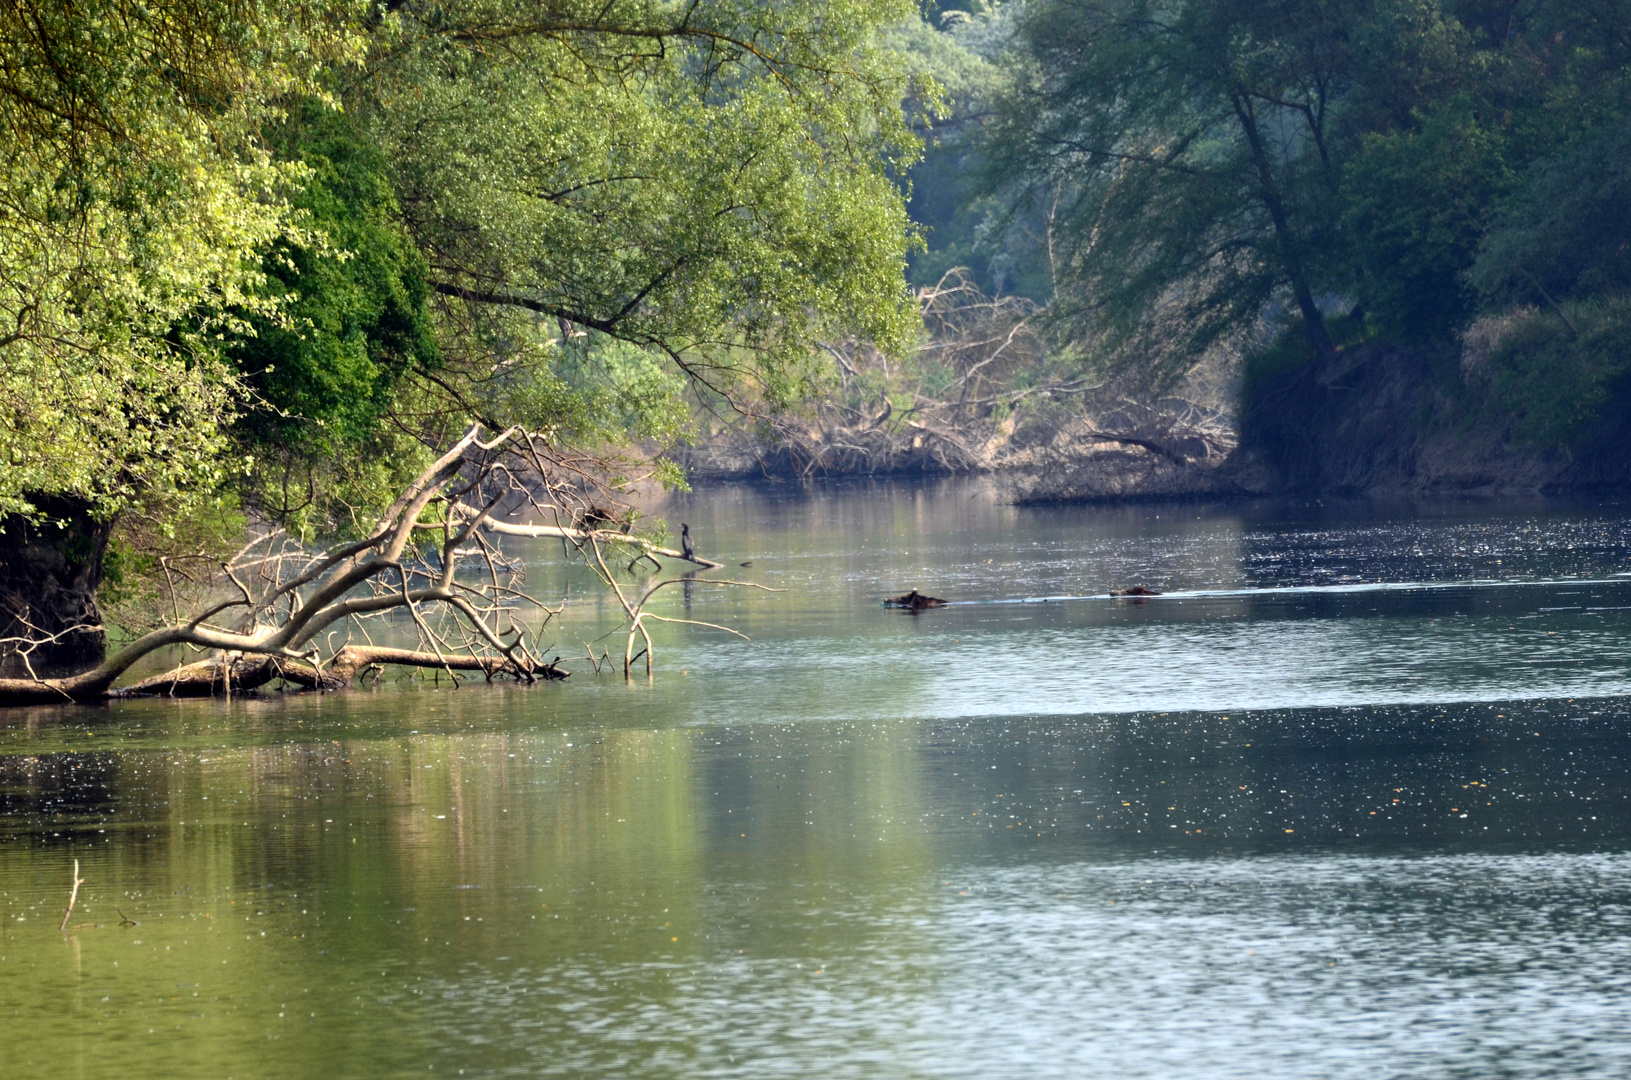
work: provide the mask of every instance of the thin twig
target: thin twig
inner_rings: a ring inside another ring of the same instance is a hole
[[[70,898],[59,928],[59,932],[66,932],[67,926],[76,902],[79,889],[84,882],[79,875],[79,860],[75,858],[73,868],[73,883]]]

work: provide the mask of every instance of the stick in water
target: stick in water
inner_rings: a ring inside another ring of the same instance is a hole
[[[76,901],[79,888],[84,882],[79,876],[79,861],[76,857],[74,861],[73,878],[73,884],[69,902],[58,931],[65,931]]]

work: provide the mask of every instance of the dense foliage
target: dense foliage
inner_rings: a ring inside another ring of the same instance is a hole
[[[396,3],[133,4],[118,0],[69,5],[18,0],[0,9],[0,350],[0,512],[27,513],[46,495],[78,499],[106,518],[134,506],[178,508],[226,491],[248,507],[311,529],[343,526],[472,420],[555,431],[562,445],[602,454],[633,437],[677,434],[688,388],[775,406],[796,396],[816,373],[816,336],[855,333],[899,351],[914,333],[915,315],[901,275],[910,232],[895,177],[911,166],[917,145],[901,111],[909,81],[878,33],[913,13],[910,4],[827,0],[766,4],[737,0],[475,0],[466,4]]]
[[[342,4],[322,11],[279,0],[258,4],[99,0],[70,5],[10,0],[0,7],[0,456],[0,512],[28,511],[35,495],[70,495],[111,515],[135,501],[213,485],[221,479],[230,420],[238,403],[236,375],[220,356],[221,336],[245,331],[244,315],[275,312],[278,298],[263,287],[259,253],[277,241],[307,242],[287,202],[302,170],[265,152],[258,134],[278,99],[316,86],[320,69],[358,57],[361,44]]]
[[[1183,347],[1164,354],[1140,347],[1132,355],[1166,357],[1174,372],[1217,336],[1255,325],[1290,327],[1309,356],[1327,356],[1345,342],[1367,337],[1427,345],[1453,345],[1480,317],[1497,319],[1505,337],[1491,351],[1493,385],[1524,419],[1521,435],[1560,440],[1590,416],[1627,363],[1626,254],[1631,228],[1625,163],[1631,108],[1631,6],[1620,0],[1518,3],[1483,0],[1324,0],[1304,4],[1238,0],[1038,0],[1025,6],[1010,59],[1011,82],[990,146],[993,183],[1035,204],[1057,206],[1058,313],[1071,334],[1116,345],[1182,330]]]

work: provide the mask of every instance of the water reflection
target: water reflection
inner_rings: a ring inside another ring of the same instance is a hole
[[[957,488],[883,504],[867,495],[799,501],[732,492],[683,504],[700,538],[785,594],[673,590],[669,611],[743,627],[748,645],[699,628],[665,628],[654,682],[577,674],[564,685],[439,690],[392,687],[338,696],[13,711],[0,720],[0,1057],[15,1076],[650,1076],[1614,1076],[1628,1055],[1631,709],[1626,705],[1621,528],[1611,507],[1331,522],[1329,508],[1293,508],[1280,525],[1251,507],[1019,511]],[[895,587],[951,580],[958,600],[1063,595],[1134,577],[1193,592],[1134,606],[1101,601],[967,604],[906,619],[876,606]],[[566,595],[585,634],[608,614],[573,574],[539,564],[537,579]],[[1452,587],[1307,593],[1221,590],[1318,584],[1321,574]],[[74,857],[86,882],[68,939],[57,932]]]
[[[105,782],[108,805],[12,804],[0,850],[6,926],[0,1000],[32,1037],[6,1046],[35,1075],[56,1075],[68,1049],[88,1076],[119,1068],[128,1042],[152,1047],[154,1075],[214,1075],[212,1061],[283,1042],[259,1075],[393,1075],[425,1066],[472,1075],[756,1075],[803,1072],[813,1059],[838,1076],[1014,1074],[1013,1037],[1034,1045],[1030,1075],[1064,1075],[1102,1058],[1126,1075],[1162,1075],[1195,1052],[1208,1054],[1209,1074],[1337,1075],[1389,1061],[1469,1071],[1508,1060],[1482,1028],[1527,1001],[1517,980],[1537,987],[1528,1036],[1551,1044],[1559,1076],[1613,1054],[1623,1016],[1627,712],[1603,703],[1288,711],[1271,713],[639,730],[581,726],[505,731],[471,712],[442,719],[470,730],[390,738],[391,694],[339,715],[304,704],[261,719],[264,734],[293,737],[243,749],[130,750]],[[81,857],[88,882],[72,962],[55,928],[69,855]],[[1553,1014],[1542,1001],[1569,993],[1590,1015]],[[1487,1005],[1443,1012],[1433,1002],[1472,994]]]

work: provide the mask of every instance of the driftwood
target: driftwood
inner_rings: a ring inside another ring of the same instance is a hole
[[[169,671],[111,691],[110,696],[147,696],[204,697],[253,691],[273,681],[278,676],[278,662],[270,656],[214,659],[183,665]]]
[[[630,639],[645,633],[643,604],[665,581],[631,604],[600,555],[602,545],[634,550],[635,562],[688,557],[631,533],[632,517],[617,530],[592,527],[610,520],[610,512],[590,499],[612,490],[582,463],[556,452],[544,437],[513,428],[486,440],[477,424],[408,486],[366,537],[314,551],[269,527],[224,564],[212,594],[188,617],[176,601],[173,621],[141,635],[86,672],[59,678],[0,678],[0,705],[93,701],[128,694],[200,696],[250,691],[277,680],[305,689],[343,688],[366,669],[392,665],[443,672],[457,686],[462,672],[531,683],[566,678],[558,658],[544,660],[541,632],[558,612],[522,591],[522,565],[506,558],[492,539],[502,535],[558,538],[615,587],[630,621]],[[145,657],[177,646],[207,652],[209,657],[115,691],[115,682]],[[414,649],[375,646],[366,627],[390,614],[403,615],[419,641]],[[557,524],[525,524],[504,519],[520,514],[555,519]],[[722,565],[693,555],[688,560],[705,569]]]
[[[481,523],[482,531],[505,535],[536,538],[558,538],[581,548],[594,543],[632,547],[641,555],[660,565],[654,555],[689,562],[706,569],[723,568],[723,563],[670,548],[660,547],[647,540],[619,531],[595,529],[586,530],[560,526],[519,524],[489,519]]]
[[[915,590],[901,596],[890,598],[884,601],[884,607],[899,608],[915,612],[927,609],[946,606],[948,602],[942,599],[926,596]]]
[[[659,616],[646,611],[645,606],[660,590],[674,584],[683,584],[689,601],[691,591],[696,584],[722,585],[757,589],[768,592],[781,591],[754,583],[721,579],[698,579],[694,571],[682,577],[660,580],[650,585],[636,597],[626,593],[605,560],[597,543],[591,543],[593,558],[591,566],[597,569],[602,581],[612,589],[624,612],[628,625],[623,663],[625,678],[630,675],[635,661],[644,656],[647,676],[651,675],[654,658],[654,645],[646,625],[647,621],[682,624],[719,630],[745,640],[749,640],[745,634],[725,626],[696,620]],[[634,651],[637,638],[644,643],[639,652]],[[588,653],[593,660],[592,647]]]

